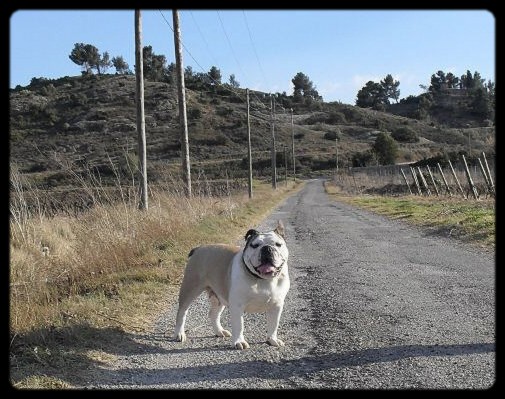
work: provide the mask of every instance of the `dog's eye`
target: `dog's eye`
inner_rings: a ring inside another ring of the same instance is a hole
[[[281,247],[282,245],[283,244],[278,242],[274,244],[278,247]]]
[[[250,246],[253,248],[258,248],[259,246],[259,244],[255,244],[251,243]]]

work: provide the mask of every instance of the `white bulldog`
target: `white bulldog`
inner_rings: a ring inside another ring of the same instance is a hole
[[[188,309],[192,301],[206,289],[211,304],[209,313],[210,321],[216,336],[227,337],[232,336],[233,347],[246,350],[249,346],[243,335],[243,312],[253,313],[260,312],[267,312],[267,343],[276,347],[284,346],[284,342],[276,336],[285,298],[290,286],[288,271],[288,251],[284,237],[284,226],[280,220],[275,230],[264,233],[251,229],[245,235],[246,244],[244,248],[222,244],[204,245],[191,250],[179,294],[179,306],[176,319],[174,339],[181,342],[187,340],[184,328]],[[229,309],[232,333],[222,327],[220,317],[226,305]]]

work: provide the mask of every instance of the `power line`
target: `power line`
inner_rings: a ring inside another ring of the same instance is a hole
[[[211,57],[214,64],[217,64],[216,60],[213,54],[210,50],[210,45],[209,47],[207,40],[206,42],[205,36],[202,32],[192,12],[190,10],[190,14],[196,26],[201,38],[205,45],[209,54]]]
[[[206,73],[204,69],[180,39],[179,41],[182,47],[199,67],[208,77],[214,84],[218,85],[219,83],[212,78],[209,73]],[[245,75],[235,54],[232,47],[231,42],[227,34],[222,21],[218,11],[218,16],[222,27],[231,49],[234,57],[241,71]],[[247,101],[242,97],[244,93],[239,93],[237,92],[227,85],[220,85],[220,87],[224,88],[244,102]],[[250,116],[260,120],[266,123],[270,123],[273,122],[262,115],[261,116],[250,114]],[[168,21],[161,10],[159,11],[163,19],[175,35],[175,30]],[[253,96],[257,99],[257,103],[264,109],[268,109],[268,107],[258,98],[253,91]],[[253,45],[253,49],[256,55],[262,74],[263,71],[256,52],[254,48],[254,42]],[[249,35],[252,43],[250,31],[248,26]],[[277,121],[281,124],[286,124],[286,122]],[[279,104],[281,108],[285,111],[285,108]],[[272,100],[271,93],[268,97]],[[207,46],[208,46],[205,40],[204,40]]]
[[[181,44],[184,49],[193,60],[196,63],[203,73],[207,74],[207,76],[215,85],[219,84],[219,82],[218,82],[211,77],[209,73],[205,71],[205,70],[191,53],[181,40]],[[163,18],[172,31],[173,33],[174,31],[172,27],[165,17],[161,10],[159,10],[160,13]],[[240,98],[245,102],[238,93],[234,92],[232,89],[225,86],[222,87],[224,87],[239,98]]]
[[[202,71],[203,73],[207,74],[208,77],[214,84],[219,85],[223,88],[236,96],[244,102],[245,105],[246,101],[243,93],[239,93],[234,90],[230,87],[226,85],[222,85],[211,77],[200,64],[181,40],[181,44],[184,49]],[[257,96],[253,91],[249,92],[256,98],[257,102],[263,109],[267,110],[270,108],[264,104]],[[218,16],[228,41],[233,54],[240,69],[240,64],[237,60],[230,42],[225,30],[218,11]],[[173,28],[166,18],[161,10],[159,10],[162,17],[165,22],[174,33]],[[268,121],[267,119],[251,114],[251,116],[264,121]],[[282,105],[281,108],[286,109]],[[280,122],[285,124],[287,122]]]
[[[210,76],[191,53],[182,41],[181,42],[182,46],[188,54],[198,66],[202,72],[207,74],[208,78],[215,84],[220,84]],[[242,99],[243,93],[238,93],[234,91],[231,87],[223,86],[223,87],[240,98],[241,98],[245,105],[245,100],[243,97]],[[251,94],[255,97],[259,104],[266,109],[268,108],[257,96],[252,90]],[[174,31],[171,25],[165,17],[162,11],[159,10],[160,13],[165,22],[173,32]],[[223,30],[229,42],[229,39],[227,35],[222,24]],[[229,43],[231,48],[233,52],[233,48],[231,47],[231,43]],[[240,69],[240,64],[237,62]],[[221,18],[220,20],[222,25]],[[235,56],[234,52],[233,55]]]
[[[203,68],[193,56],[191,53],[181,40],[181,44],[184,49],[193,60],[200,68],[205,74],[205,70]],[[174,29],[173,28],[167,20],[161,10],[159,10],[160,13],[165,21],[172,31],[173,33],[174,31]]]
[[[165,17],[161,10],[159,10],[160,13],[162,17],[165,21],[172,31],[173,33],[174,31],[174,29],[173,28]]]
[[[249,26],[246,15],[244,11],[242,11],[244,17],[245,23],[249,36],[254,53],[257,61],[260,68],[260,71],[265,82],[265,85],[268,86],[268,82],[267,81],[266,76],[263,69],[261,64],[257,53],[254,44]]]
[[[219,11],[216,11],[217,14],[222,28],[226,38],[231,50],[232,54],[236,61],[239,68],[243,75],[243,76],[247,78],[246,74],[244,72],[241,67],[240,63],[237,58],[230,40],[228,35],[226,31],[222,20],[220,16]]]

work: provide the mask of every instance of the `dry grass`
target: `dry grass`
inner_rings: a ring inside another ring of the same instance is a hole
[[[288,187],[280,186],[274,194],[268,184],[255,182],[254,197],[251,201],[245,193],[202,197],[184,198],[172,183],[170,192],[162,187],[150,193],[149,211],[138,211],[135,201],[124,201],[112,205],[98,201],[90,211],[75,217],[61,216],[48,217],[27,207],[24,199],[26,185],[21,184],[21,176],[13,169],[11,176],[12,188],[10,235],[10,320],[11,342],[11,377],[14,384],[20,387],[65,387],[73,378],[64,378],[69,372],[68,365],[78,369],[84,364],[96,364],[99,360],[112,358],[97,341],[105,343],[114,336],[148,331],[150,324],[163,308],[174,299],[189,250],[194,246],[215,241],[235,243],[247,229],[259,222],[278,202],[297,187],[290,183]]]
[[[490,251],[495,249],[495,197],[483,198],[477,201],[472,198],[466,199],[462,197],[405,195],[372,195],[361,193],[357,195],[349,194],[343,183],[343,179],[337,182],[333,181],[325,183],[326,192],[334,198],[390,217],[394,219],[401,219],[406,222],[431,229],[434,234],[456,238],[471,245]],[[353,187],[348,189],[353,192]]]

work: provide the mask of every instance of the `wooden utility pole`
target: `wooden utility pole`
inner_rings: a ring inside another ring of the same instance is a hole
[[[276,154],[275,133],[274,129],[275,109],[275,103],[272,93],[271,96],[271,128],[272,138],[271,157],[272,179],[272,188],[275,189],[277,188],[276,164]]]
[[[144,91],[143,68],[142,39],[142,31],[141,14],[140,10],[135,10],[135,64],[136,86],[136,120],[138,139],[138,149],[139,165],[138,169],[140,177],[140,194],[139,209],[144,210],[148,210],[147,183],[146,150],[145,122],[144,107]]]
[[[249,90],[247,87],[246,91],[247,105],[247,125],[248,147],[248,165],[249,169],[248,180],[248,192],[250,200],[253,196],[252,179],[252,158],[251,143],[250,120],[250,109],[249,94]]]
[[[288,169],[287,152],[287,147],[288,146],[284,145],[284,151],[285,169],[285,184],[287,188],[288,180]]]
[[[338,176],[338,138],[336,134],[335,141],[336,157],[336,173]]]
[[[296,169],[295,149],[294,130],[293,110],[291,107],[291,116],[292,144],[292,150],[293,176],[293,180],[295,183],[296,179]]]
[[[179,114],[181,133],[181,153],[183,174],[183,178],[185,185],[185,193],[187,197],[191,197],[191,178],[190,165],[189,150],[188,133],[186,107],[184,74],[182,52],[181,43],[180,45],[181,37],[179,19],[179,15],[177,10],[173,10],[174,40],[175,47],[176,65],[178,92]]]

